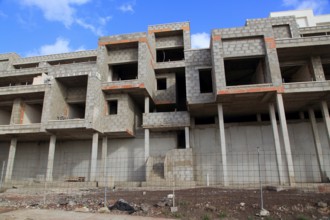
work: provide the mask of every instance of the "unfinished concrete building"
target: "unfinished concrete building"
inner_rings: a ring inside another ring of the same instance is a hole
[[[148,26],[147,32],[101,37],[96,50],[23,58],[14,53],[0,55],[0,161],[6,161],[4,179],[6,183],[35,179],[53,182],[60,182],[72,177],[78,177],[87,182],[108,182],[117,185],[129,183],[139,186],[164,186],[173,183],[186,186],[251,184],[258,183],[258,161],[257,146],[261,149],[263,158],[262,162],[263,181],[267,183],[293,185],[297,183],[316,183],[326,181],[330,174],[330,121],[328,108],[330,100],[330,23],[300,28],[294,15],[247,20],[245,26],[212,30],[209,49],[191,49],[189,22]]]

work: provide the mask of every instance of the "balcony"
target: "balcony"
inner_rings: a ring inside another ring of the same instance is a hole
[[[0,87],[0,94],[1,96],[6,95],[25,94],[30,93],[36,93],[45,92],[46,85],[44,84],[40,84],[42,85],[18,85],[14,86]]]
[[[103,120],[104,128],[103,132],[108,135],[112,136],[121,137],[132,137],[134,134],[134,117],[133,113],[128,115],[106,115]]]
[[[40,131],[40,127],[41,127],[40,123],[36,123],[32,124],[18,124],[4,125],[0,125],[0,133],[1,135],[6,134],[15,134],[32,133],[39,133]]]
[[[146,128],[180,128],[190,126],[190,115],[188,112],[184,111],[181,111],[177,112],[165,112],[151,113],[147,113],[143,114],[143,127]]]
[[[67,119],[62,116],[63,117],[62,119],[60,115],[59,117],[59,120],[49,120],[46,125],[46,129],[49,130],[66,129],[84,128],[86,128],[86,120],[84,119]]]

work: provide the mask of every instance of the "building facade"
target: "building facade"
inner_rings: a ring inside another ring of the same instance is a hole
[[[173,180],[180,185],[218,185],[251,184],[258,183],[258,147],[262,152],[263,158],[261,166],[265,182],[275,184],[315,183],[326,181],[330,174],[330,122],[328,105],[330,100],[330,24],[299,27],[295,16],[274,16],[267,18],[247,20],[245,26],[212,30],[209,49],[191,49],[189,22],[183,22],[148,26],[147,32],[101,37],[96,50],[23,58],[14,53],[0,55],[0,161],[6,161],[4,167],[4,181],[8,183],[36,179],[50,181],[65,181],[73,177],[82,177],[88,182],[102,182],[106,180],[114,184],[135,183],[139,185],[165,185]]]

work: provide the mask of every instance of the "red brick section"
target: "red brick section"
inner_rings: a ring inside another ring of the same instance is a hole
[[[240,94],[245,93],[253,93],[268,92],[275,91],[279,93],[283,93],[284,91],[283,85],[278,87],[264,87],[246,88],[242,88],[230,89],[220,90],[216,93],[219,95]]]
[[[150,30],[149,29],[148,34],[158,33],[163,32],[174,31],[177,29],[165,28],[161,28],[163,29]],[[184,31],[190,31],[190,29],[189,25],[185,25],[180,28]]]
[[[142,83],[138,85],[130,84],[116,85],[110,86],[106,86],[102,87],[102,90],[110,90],[125,89],[140,88],[145,88],[144,83]]]
[[[330,193],[330,185],[322,185],[318,186],[318,191],[321,193]]]
[[[221,40],[221,36],[219,35],[213,35],[212,38],[213,41],[220,41]]]
[[[265,36],[265,41],[267,46],[269,47],[267,48],[274,49],[276,48],[276,43],[274,38],[266,37]]]
[[[172,29],[168,28],[162,28],[164,29],[150,30],[147,32],[150,34],[164,32],[172,31]]]
[[[140,38],[123,40],[112,41],[100,42],[98,44],[99,46],[103,46],[111,44],[121,44],[135,42],[147,42],[147,38],[145,37]]]
[[[190,27],[187,25],[186,25],[182,27],[182,30],[185,31],[190,31]]]
[[[129,135],[134,136],[133,131],[126,129],[126,131]]]

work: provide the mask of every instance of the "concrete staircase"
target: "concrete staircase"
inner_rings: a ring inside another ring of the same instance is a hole
[[[146,182],[142,182],[141,185],[143,187],[173,187],[173,185],[176,187],[195,187],[196,185],[195,181],[191,181],[175,180],[174,184],[172,179],[166,179],[165,176],[165,167],[166,165],[165,160],[165,156],[159,156],[157,157],[151,157],[148,159],[147,166],[148,173],[147,176],[147,180]]]

